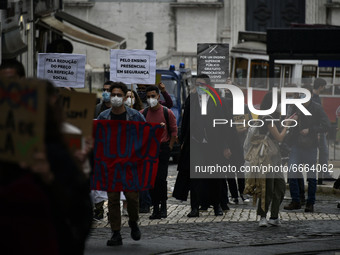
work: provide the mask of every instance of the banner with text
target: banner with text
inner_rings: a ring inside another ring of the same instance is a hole
[[[85,88],[85,70],[86,56],[84,55],[71,54],[51,53],[38,53],[38,71],[37,75],[39,78],[46,79],[53,81],[54,84],[59,87]]]
[[[111,50],[110,67],[110,80],[117,82],[122,82],[128,84],[155,84],[156,68],[156,51],[152,50]]]
[[[0,80],[0,153],[0,159],[8,161],[17,162],[23,161],[30,163],[33,157],[33,153],[38,150],[42,150],[44,142],[45,126],[45,103],[46,105],[45,91],[46,87],[44,83],[35,80],[29,81],[10,81]]]
[[[65,119],[66,121],[82,130],[82,134],[85,136],[92,136],[92,130],[93,126],[92,122],[93,120],[96,103],[96,94],[71,91],[64,89],[60,89],[60,93],[62,98],[62,103],[65,115]]]
[[[226,83],[227,79],[229,76],[229,44],[212,44],[206,43],[204,44],[197,44],[197,60],[198,58],[197,74],[207,74],[209,77],[212,83]]]
[[[158,164],[158,158],[160,150],[160,144],[161,136],[165,129],[160,124],[143,122],[106,120],[94,120],[94,171],[93,175],[90,179],[91,183],[91,189],[95,190],[114,191],[136,191],[147,190],[153,188],[157,172]]]

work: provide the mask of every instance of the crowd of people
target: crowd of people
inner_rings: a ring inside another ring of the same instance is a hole
[[[187,217],[199,217],[201,212],[212,206],[215,216],[221,216],[229,210],[229,204],[236,204],[249,201],[248,194],[252,195],[260,190],[257,213],[260,217],[259,226],[280,225],[279,213],[285,193],[286,182],[282,172],[267,174],[263,180],[255,185],[251,176],[247,177],[243,172],[230,173],[224,178],[192,178],[191,173],[194,165],[232,165],[239,169],[246,164],[252,164],[248,160],[253,152],[244,151],[248,127],[238,128],[227,125],[211,126],[213,118],[233,119],[233,97],[229,90],[221,91],[221,107],[215,107],[213,100],[207,100],[207,115],[201,115],[202,96],[204,92],[204,86],[213,86],[208,76],[203,74],[193,77],[193,86],[185,102],[181,125],[179,134],[175,115],[171,109],[173,103],[164,84],[150,85],[137,84],[137,90],[128,89],[126,83],[109,81],[103,84],[101,102],[95,106],[95,120],[107,120],[134,121],[160,123],[164,128],[160,143],[159,162],[154,186],[151,190],[122,192],[90,191],[89,177],[83,170],[84,161],[94,162],[91,154],[93,141],[89,141],[86,148],[71,153],[64,142],[63,133],[64,122],[57,88],[50,81],[35,79],[25,79],[25,70],[17,60],[3,62],[0,68],[0,78],[17,79],[27,83],[36,83],[47,88],[45,135],[44,141],[45,149],[34,154],[34,164],[0,162],[0,197],[6,210],[1,210],[2,219],[9,219],[0,223],[1,229],[6,229],[3,249],[14,254],[24,254],[27,250],[35,254],[83,254],[85,242],[91,228],[92,220],[100,220],[104,218],[104,202],[108,200],[108,218],[113,235],[107,242],[108,247],[122,245],[121,226],[121,200],[123,200],[123,214],[129,217],[128,224],[131,230],[131,239],[139,241],[142,235],[138,223],[140,213],[150,213],[149,220],[167,218],[168,187],[167,182],[170,154],[176,142],[180,144],[181,150],[178,166],[178,173],[172,197],[185,202],[190,192],[190,202],[191,210]],[[303,105],[313,114],[307,117],[297,108],[288,108],[289,116],[299,124],[291,128],[281,126],[279,122],[268,122],[259,129],[259,134],[269,139],[275,148],[276,153],[270,156],[270,165],[281,165],[282,147],[289,148],[288,165],[301,164],[316,165],[319,147],[319,164],[328,164],[327,143],[326,136],[330,129],[330,123],[320,103],[319,95],[326,84],[324,80],[316,78],[313,86],[305,86],[314,97]],[[305,204],[305,212],[313,212],[316,199],[317,176],[315,172],[307,172],[308,194],[306,201],[303,175],[289,172],[288,179],[292,201],[283,208],[287,210],[298,210]],[[261,111],[272,107],[272,92],[268,92],[264,97],[260,106]],[[272,115],[259,116],[260,119],[282,119],[279,103],[276,110]],[[245,114],[253,118],[245,104]],[[304,96],[298,93],[290,96],[298,98]],[[266,219],[270,207],[270,218]],[[340,187],[337,180],[335,187]],[[164,101],[159,99],[162,94]]]

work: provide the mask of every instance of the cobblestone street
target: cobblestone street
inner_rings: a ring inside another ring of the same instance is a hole
[[[168,181],[169,196],[168,205],[168,218],[159,220],[149,220],[150,214],[140,214],[140,223],[143,239],[139,242],[132,241],[130,237],[130,230],[127,223],[128,217],[122,215],[122,222],[123,226],[122,233],[124,245],[120,247],[106,247],[106,240],[110,238],[111,232],[107,219],[94,223],[92,232],[88,244],[87,254],[105,254],[113,249],[119,254],[135,254],[137,247],[141,251],[137,254],[176,254],[200,251],[204,250],[209,251],[218,247],[228,247],[254,245],[272,245],[277,244],[281,245],[299,242],[305,242],[321,240],[340,240],[340,211],[337,207],[337,202],[340,198],[338,192],[323,194],[318,192],[314,213],[305,213],[303,209],[292,211],[286,211],[282,209],[280,213],[281,223],[280,227],[259,228],[256,215],[256,210],[251,202],[235,205],[229,205],[231,209],[222,216],[215,216],[212,207],[206,212],[200,212],[200,218],[190,218],[186,216],[190,211],[190,201],[181,202],[171,197],[177,174],[176,165],[170,165]],[[327,245],[334,250],[340,250],[340,242],[334,242]],[[290,201],[288,189],[282,206]],[[107,210],[107,203],[104,208]]]

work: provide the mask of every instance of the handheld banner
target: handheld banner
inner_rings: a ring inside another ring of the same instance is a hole
[[[10,81],[0,80],[0,159],[8,161],[17,162],[24,161],[28,163],[32,162],[34,152],[43,149],[45,129],[45,113],[46,95],[45,91],[46,87],[41,81],[34,80],[30,81]]]
[[[94,171],[93,175],[90,179],[91,183],[91,189],[96,190],[101,190],[110,192],[129,191],[138,191],[147,190],[153,188],[156,177],[158,165],[158,159],[160,148],[160,144],[161,136],[165,129],[160,124],[143,122],[106,120],[94,120]]]
[[[38,53],[38,68],[37,77],[50,80],[58,87],[62,87],[85,88],[85,67],[86,57],[85,55],[73,54],[49,53]]]
[[[156,51],[152,50],[111,50],[110,65],[110,80],[117,82],[122,82],[128,84],[155,84],[156,70]]]
[[[65,120],[71,124],[77,127],[82,130],[82,135],[87,136],[91,136],[93,127],[92,122],[94,114],[96,103],[96,94],[79,92],[70,91],[66,89],[61,89],[60,92],[62,99],[62,103],[65,114]]]

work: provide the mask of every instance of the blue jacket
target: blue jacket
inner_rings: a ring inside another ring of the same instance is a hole
[[[146,121],[143,115],[138,111],[134,109],[124,106],[126,110],[127,114],[126,115],[127,121],[137,121],[146,122]],[[97,118],[97,120],[110,120],[110,115],[111,109],[112,108],[108,109],[99,114],[99,115]]]

